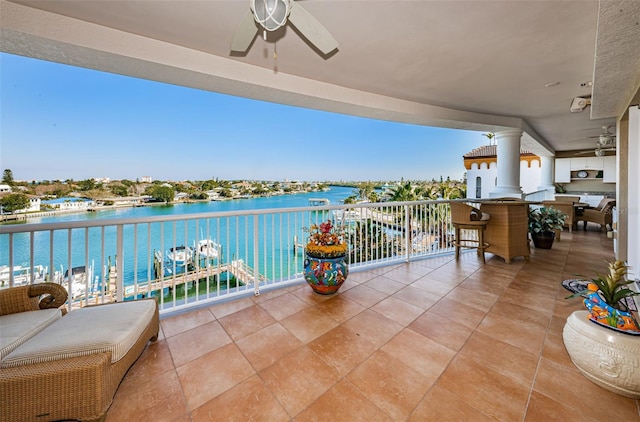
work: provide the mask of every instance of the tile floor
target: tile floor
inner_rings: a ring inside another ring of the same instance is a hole
[[[602,271],[613,256],[612,243],[603,233],[578,231],[571,234],[564,232],[551,250],[533,250],[529,263],[520,258],[507,265],[501,258],[489,256],[484,266],[474,253],[464,254],[457,263],[451,256],[351,273],[338,294],[326,297],[314,294],[306,284],[162,318],[160,340],[149,346],[124,379],[107,416],[107,421],[289,421],[596,421],[609,420],[640,421],[639,402],[610,393],[585,379],[572,365],[562,343],[562,329],[567,315],[582,307],[579,300],[564,301],[568,292],[561,287],[560,280]]]

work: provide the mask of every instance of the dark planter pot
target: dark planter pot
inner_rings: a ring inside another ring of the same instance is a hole
[[[539,233],[533,232],[531,234],[533,242],[536,248],[543,249],[551,249],[555,238],[555,232],[549,231],[551,232],[543,232]]]
[[[324,295],[328,295],[336,293],[345,280],[348,274],[348,267],[345,256],[334,258],[320,258],[311,256],[306,254],[304,265],[304,277],[307,282],[316,293]]]

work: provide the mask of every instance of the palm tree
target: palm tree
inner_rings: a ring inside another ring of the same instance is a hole
[[[397,187],[391,190],[391,201],[397,202],[414,201],[419,199],[415,189],[410,182],[406,182],[406,183],[398,185]]]

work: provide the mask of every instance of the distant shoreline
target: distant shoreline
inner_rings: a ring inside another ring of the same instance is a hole
[[[49,217],[61,215],[87,213],[99,212],[117,209],[160,206],[197,203],[220,202],[235,200],[255,199],[268,196],[258,196],[239,197],[215,199],[191,199],[184,201],[173,201],[169,203],[160,202],[156,202],[137,204],[106,205],[84,209],[54,210],[41,211],[26,213],[0,215],[0,225],[7,224],[26,222],[30,219],[36,218]],[[290,192],[276,195],[269,195],[272,197],[310,193],[308,192]]]

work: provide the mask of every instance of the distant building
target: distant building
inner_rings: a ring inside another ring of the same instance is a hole
[[[79,211],[84,210],[95,207],[96,205],[95,201],[89,199],[83,198],[76,198],[70,197],[68,198],[59,198],[51,200],[42,201],[42,203],[47,205],[55,209],[60,210],[75,210]]]
[[[19,211],[21,212],[39,212],[41,209],[41,200],[38,196],[28,195],[30,203],[28,208],[24,210]]]
[[[487,146],[482,146],[471,151],[463,156],[465,168],[467,169],[467,198],[489,198],[489,194],[493,190],[497,183],[497,145],[489,145]],[[520,159],[520,180],[521,188],[524,194],[537,191],[540,184],[541,176],[540,166],[541,162],[540,157],[528,151],[521,150]]]
[[[97,183],[106,184],[110,183],[110,178],[106,177],[102,177],[104,178],[93,178],[93,180]]]
[[[140,178],[140,182],[143,183],[152,183],[153,180],[151,176],[143,176]]]
[[[40,205],[41,201],[39,196],[31,195],[26,195],[29,199],[29,206],[20,210],[15,211],[15,214],[23,213],[28,212],[35,212],[40,211]],[[0,198],[9,195],[13,193],[11,186],[7,185],[0,185]],[[17,189],[21,191],[25,189]],[[21,186],[18,187],[21,188]]]

